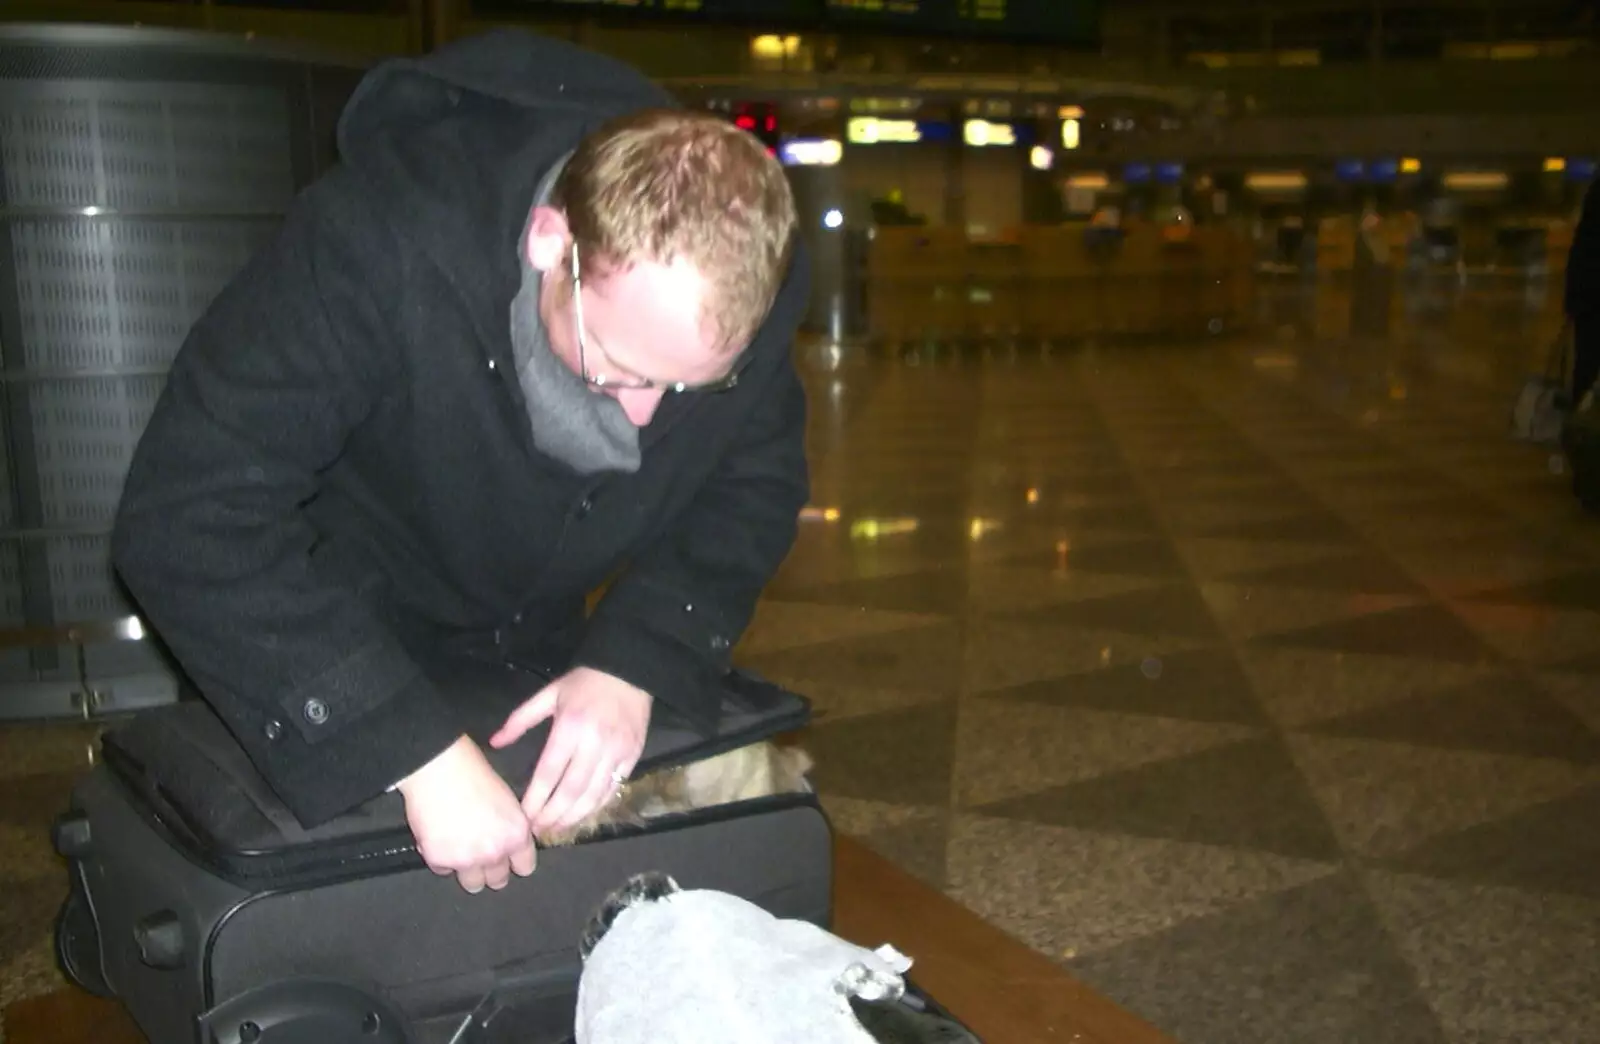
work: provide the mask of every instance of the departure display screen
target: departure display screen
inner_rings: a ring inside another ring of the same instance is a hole
[[[542,13],[562,12],[580,14],[586,11],[609,14],[633,13],[642,17],[673,16],[709,23],[725,22],[747,24],[769,21],[777,25],[815,23],[819,15],[820,0],[471,0],[474,12],[490,14],[536,16]]]
[[[1093,45],[1098,39],[1102,0],[473,0],[474,11],[485,14],[593,13],[683,19],[710,24],[723,23],[818,31],[887,31],[919,35],[1017,41],[1059,46]]]
[[[1010,39],[1057,45],[1076,45],[1096,42],[1099,30],[1101,0],[824,0],[826,19],[831,27],[843,30],[851,27],[892,29],[931,35]]]

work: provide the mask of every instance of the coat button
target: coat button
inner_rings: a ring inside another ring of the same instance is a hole
[[[320,725],[327,721],[330,713],[328,705],[322,700],[318,698],[310,698],[303,704],[303,715],[308,722],[314,725]]]
[[[577,505],[575,513],[579,519],[587,517],[590,513],[594,504],[590,498],[586,497]]]
[[[282,722],[275,720],[268,721],[263,730],[265,737],[270,741],[276,741],[281,737],[283,730]]]
[[[730,642],[726,637],[720,635],[712,636],[711,643],[712,648],[720,651],[729,648]]]

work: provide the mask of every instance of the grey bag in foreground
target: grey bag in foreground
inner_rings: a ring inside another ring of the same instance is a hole
[[[618,830],[572,848],[542,850],[534,876],[473,896],[427,869],[415,852],[400,796],[390,793],[310,831],[301,827],[270,792],[221,723],[204,703],[185,703],[144,713],[103,737],[104,759],[81,780],[56,830],[56,846],[70,866],[70,892],[57,921],[57,950],[63,969],[80,986],[120,1000],[153,1044],[340,1044],[463,1044],[464,1040],[559,1044],[571,1038],[584,925],[612,888],[638,872],[660,870],[691,887],[728,891],[783,917],[827,925],[831,916],[832,845],[830,828],[814,795],[787,795],[657,820],[644,830]],[[807,700],[737,671],[726,680],[723,721],[714,737],[702,737],[664,717],[653,724],[638,773],[706,756],[801,726],[810,716]],[[496,724],[508,697],[533,691],[539,679],[498,666],[481,674],[484,735]],[[530,775],[548,729],[490,757],[519,793]],[[467,1018],[492,996],[497,1017],[486,1027]]]
[[[685,890],[666,874],[649,873],[636,876],[609,896],[585,933],[574,1044],[980,1044],[976,1037],[917,992],[905,975],[915,961],[886,944],[871,949],[844,939],[808,921],[782,919],[736,896],[710,890]]]

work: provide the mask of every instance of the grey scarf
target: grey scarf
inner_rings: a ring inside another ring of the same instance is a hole
[[[538,308],[543,275],[528,262],[525,249],[528,227],[518,245],[522,271],[521,287],[510,307],[511,338],[517,373],[537,449],[584,474],[612,471],[633,472],[640,467],[639,432],[614,398],[591,390],[551,349]],[[534,206],[544,203],[549,197],[555,178],[566,162],[564,157],[546,176],[539,187]]]

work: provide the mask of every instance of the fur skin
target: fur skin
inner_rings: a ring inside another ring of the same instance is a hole
[[[762,740],[713,757],[648,774],[624,784],[610,802],[573,827],[546,832],[536,839],[542,847],[562,847],[578,843],[611,826],[640,826],[657,817],[735,803],[783,793],[803,793],[811,790],[807,776],[814,763],[803,749]]]
[[[580,956],[585,963],[597,944],[603,939],[621,913],[634,906],[657,901],[682,889],[673,878],[661,871],[652,871],[632,876],[625,884],[608,895],[604,902],[587,923],[580,942]]]

